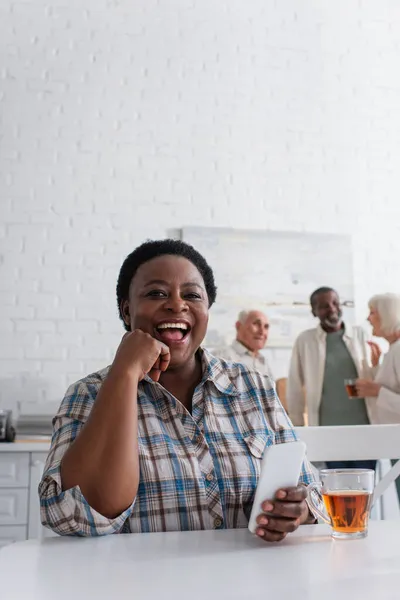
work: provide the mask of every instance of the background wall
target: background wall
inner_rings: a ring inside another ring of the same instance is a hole
[[[163,2],[154,0],[32,0],[24,2],[2,0],[0,7],[0,190],[1,212],[0,237],[0,405],[9,406],[18,401],[60,400],[69,382],[109,362],[122,333],[114,300],[115,281],[122,258],[146,237],[160,237],[184,225],[228,226],[246,228],[355,233],[356,296],[360,319],[365,317],[365,302],[370,294],[390,290],[399,291],[400,218],[400,7],[397,0],[302,0],[172,0]]]

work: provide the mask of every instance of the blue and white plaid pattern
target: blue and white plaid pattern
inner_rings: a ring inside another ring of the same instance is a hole
[[[130,532],[147,532],[247,527],[260,469],[260,464],[265,446],[296,440],[292,425],[278,399],[272,384],[266,387],[266,379],[257,372],[239,364],[226,362],[211,355],[205,350],[200,350],[203,367],[203,379],[194,392],[192,414],[159,384],[146,377],[138,386],[138,417],[140,480],[137,496],[130,507],[115,519],[108,519],[90,507],[78,487],[62,492],[60,466],[64,453],[79,433],[87,419],[101,385],[108,373],[108,368],[88,376],[70,387],[53,422],[54,429],[50,451],[39,490],[42,522],[60,534],[88,536]],[[311,468],[306,460],[300,480],[306,485],[313,480]]]

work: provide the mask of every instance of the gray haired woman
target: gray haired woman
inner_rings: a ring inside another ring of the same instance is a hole
[[[400,424],[400,295],[387,293],[372,297],[369,303],[369,315],[368,320],[372,326],[374,336],[384,338],[389,344],[389,350],[385,355],[381,364],[371,370],[372,379],[357,379],[357,390],[360,397],[376,398],[373,422],[377,424]],[[379,351],[375,344],[371,344],[372,360],[373,365],[379,362]],[[400,499],[400,476],[396,482],[397,491]]]
[[[372,297],[369,303],[369,315],[368,320],[372,326],[374,336],[384,338],[389,344],[389,350],[385,355],[381,364],[376,366],[371,372],[371,379],[358,379],[357,384],[357,389],[360,397],[371,397],[376,398],[376,403],[374,419],[374,423],[384,424],[389,423],[400,423],[400,295],[387,293]],[[371,348],[373,354],[379,352],[375,344]]]

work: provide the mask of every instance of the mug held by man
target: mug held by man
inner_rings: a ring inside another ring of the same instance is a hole
[[[357,379],[345,379],[344,382],[345,387],[349,398],[358,398],[359,396],[357,389]]]

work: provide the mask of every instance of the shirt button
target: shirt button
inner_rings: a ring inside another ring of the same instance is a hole
[[[214,480],[214,477],[212,473],[209,473],[208,475],[207,473],[206,480],[210,482]]]
[[[214,519],[214,529],[216,529],[220,528],[223,522],[221,518],[218,517]]]

